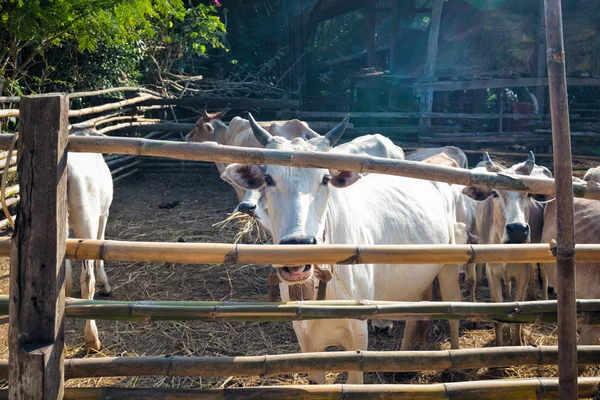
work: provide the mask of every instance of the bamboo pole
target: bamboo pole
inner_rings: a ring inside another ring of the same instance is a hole
[[[509,302],[503,303],[429,302],[403,302],[360,300],[336,301],[312,301],[277,303],[194,301],[185,302],[171,301],[147,301],[135,302],[87,300],[68,298],[66,302],[65,315],[71,318],[146,322],[151,321],[164,321],[195,320],[209,322],[236,321],[289,321],[323,319],[340,319],[344,318],[359,319],[416,320],[454,320],[487,321],[507,323],[556,323],[556,301]],[[577,300],[580,312],[579,316],[582,324],[600,325],[600,300]],[[8,311],[8,296],[0,296],[0,314],[6,315]]]
[[[428,384],[383,384],[349,385],[345,384],[272,386],[205,389],[138,388],[102,387],[78,388],[66,388],[64,400],[75,400],[143,399],[147,400],[170,399],[234,400],[255,399],[268,400],[272,399],[281,400],[352,400],[375,399],[398,400],[417,399],[440,400],[470,400],[483,399],[488,400],[523,399],[536,400],[541,398],[548,399],[558,399],[559,381],[554,378],[531,378],[529,379],[510,379]],[[579,378],[578,383],[580,398],[591,398],[595,395],[600,378]],[[0,390],[0,400],[9,398],[6,390]]]
[[[564,44],[563,35],[561,0],[545,0],[545,10],[548,76],[551,112],[556,193],[557,243],[557,254],[558,286],[557,297],[559,305],[558,312],[559,367],[560,399],[577,398],[577,325],[575,260],[574,211],[571,147]]]
[[[69,140],[69,151],[80,152],[93,152],[176,158],[174,159],[233,163],[235,162],[259,164],[290,165],[301,167],[326,168],[352,171],[378,173],[439,181],[470,186],[489,187],[543,194],[555,194],[554,179],[534,178],[527,176],[508,176],[485,172],[476,172],[420,162],[400,160],[358,155],[308,152],[294,152],[277,150],[224,146],[212,143],[194,143],[152,140],[137,138],[123,138],[71,136]],[[575,196],[592,199],[600,199],[600,188],[592,187],[577,182],[573,187]],[[0,149],[8,149],[12,135],[0,135]]]
[[[0,110],[0,118],[14,117],[18,117],[19,115],[19,110],[17,109],[8,109],[4,110]]]
[[[138,172],[140,171],[138,170],[140,169],[136,168],[132,170],[119,176],[115,178],[113,178],[113,183],[117,182],[121,180]]]
[[[232,163],[236,162],[256,164],[290,165],[304,167],[332,168],[342,170],[377,173],[440,181],[469,186],[492,187],[510,190],[527,191],[532,193],[553,194],[555,190],[553,179],[534,178],[527,176],[508,176],[485,172],[475,172],[465,169],[459,169],[426,163],[359,155],[312,152],[297,152],[218,145],[213,143],[193,143],[151,140],[135,138],[79,137],[74,136],[69,138],[69,150],[77,152],[95,152],[167,157],[181,159]],[[574,185],[575,196],[593,199],[600,199],[600,189],[579,183]]]
[[[274,355],[223,357],[145,356],[139,357],[111,357],[76,359],[65,360],[65,379],[137,376],[184,376],[207,377],[230,376],[269,376],[285,374],[327,372],[361,371],[366,372],[419,372],[433,370],[451,370],[507,367],[517,365],[558,365],[558,346],[527,346],[525,347],[503,347],[431,351],[349,351],[302,353]],[[600,354],[600,346],[578,346],[579,365],[597,364]],[[0,360],[0,379],[5,379],[8,375],[8,360]]]
[[[19,103],[20,101],[20,97],[18,96],[1,96],[0,99],[0,103]]]
[[[315,264],[416,264],[449,263],[457,264],[493,262],[512,263],[555,262],[550,252],[550,245],[542,244],[456,245],[316,245],[308,247],[304,245],[258,245],[211,243],[147,242],[140,242],[81,239],[67,239],[67,258],[78,260],[101,259],[108,261],[157,262],[192,264],[260,264],[295,265],[308,263]],[[600,245],[590,244],[577,244],[576,249],[580,261],[597,263],[600,259]],[[0,238],[0,256],[8,256],[11,248],[10,238]]]
[[[94,91],[82,92],[78,92],[70,93],[68,96],[69,99],[88,97],[97,96],[110,93],[119,92],[132,92],[130,91],[147,93],[160,98],[161,96],[159,93],[142,87],[114,87],[116,88],[111,88]]]
[[[106,158],[105,160],[106,164],[110,167],[119,164],[123,162],[132,160],[137,158],[137,157],[132,155],[128,156],[121,156],[119,155],[107,160]]]
[[[77,110],[69,110],[69,117],[77,117],[101,112],[111,110],[117,109],[125,106],[139,103],[150,99],[154,99],[157,97],[153,95],[142,95],[137,97],[103,105],[101,106],[95,106]]]
[[[99,132],[104,133],[116,130],[131,128],[135,128],[136,131],[152,131],[157,130],[164,131],[183,132],[187,133],[197,125],[189,123],[161,122],[153,122],[141,121],[137,122],[124,123],[111,126],[99,130]]]
[[[136,166],[142,162],[139,160],[134,160],[134,161],[128,164],[122,166],[111,171],[111,175],[116,175],[121,172],[125,170],[128,170]]]

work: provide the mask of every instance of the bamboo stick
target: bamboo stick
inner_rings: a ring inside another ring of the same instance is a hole
[[[1,97],[0,98],[0,103],[19,103],[20,101],[20,97],[18,96],[3,96]]]
[[[132,170],[119,176],[115,178],[113,178],[113,183],[114,183],[127,177],[139,172],[139,170],[140,169],[136,168]]]
[[[275,355],[225,357],[147,356],[143,357],[108,357],[65,360],[65,379],[109,377],[142,376],[186,376],[207,377],[230,376],[268,376],[301,373],[357,371],[370,372],[419,372],[433,370],[449,370],[508,367],[515,365],[558,365],[558,346],[527,346],[525,347],[505,347],[431,351],[349,351],[302,353]],[[578,346],[579,365],[597,364],[600,354],[600,346]],[[8,359],[0,360],[0,379],[6,379],[8,375]]]
[[[94,91],[82,92],[78,92],[70,93],[68,96],[69,99],[88,97],[97,96],[110,93],[117,92],[131,92],[131,91],[147,93],[160,98],[161,96],[159,93],[142,87],[114,87],[116,88],[111,88]]]
[[[131,128],[135,128],[136,131],[145,131],[152,130],[150,131],[158,130],[163,131],[182,132],[186,133],[193,129],[197,125],[188,123],[162,122],[151,122],[142,121],[138,122],[124,123],[107,127],[100,130],[98,132],[105,133],[116,130]]]
[[[139,160],[134,160],[134,161],[128,164],[122,166],[111,171],[111,175],[116,175],[120,172],[125,171],[123,170],[128,170],[132,168],[141,163],[141,161]]]
[[[0,228],[3,228],[9,225],[10,225],[10,220],[7,218],[0,221]],[[11,215],[12,220],[15,221],[16,219],[16,215]]]
[[[87,108],[76,110],[69,110],[69,117],[77,117],[101,112],[111,110],[117,109],[125,106],[139,103],[147,100],[157,98],[153,95],[142,95],[137,97],[103,105],[101,106],[95,106]]]
[[[550,246],[545,244],[475,245],[367,245],[363,246],[347,245],[314,245],[309,247],[302,245],[258,245],[206,243],[152,242],[139,242],[81,239],[67,239],[67,257],[75,260],[102,259],[107,261],[158,262],[193,264],[262,264],[295,265],[308,263],[317,264],[355,264],[359,263],[382,264],[478,263],[489,262],[555,262],[549,250]],[[576,248],[579,260],[585,262],[598,262],[600,258],[600,245],[588,244],[578,244]],[[0,256],[9,256],[11,243],[9,238],[0,238]]]
[[[15,185],[7,188],[6,187],[5,196],[8,197],[15,195],[19,193],[20,189],[19,185]]]
[[[514,177],[484,172],[480,173],[432,164],[367,156],[344,154],[301,152],[295,152],[216,145],[212,143],[193,143],[151,140],[135,138],[86,137],[70,136],[69,150],[77,152],[94,152],[166,157],[185,160],[193,160],[221,162],[263,163],[277,165],[292,165],[302,167],[332,168],[342,170],[378,173],[422,179],[426,179],[471,186],[490,187],[544,194],[553,194],[555,190],[553,179],[544,179],[525,176]],[[576,182],[573,186],[575,196],[592,199],[600,199],[600,189]],[[9,147],[13,135],[0,135],[0,149],[5,149]]]
[[[17,161],[17,155],[15,154],[16,155],[12,156],[10,160],[7,160],[7,158],[0,160],[0,169],[4,169],[8,164],[9,167],[14,165]]]
[[[242,400],[246,399],[277,400],[350,400],[377,399],[396,400],[417,399],[440,400],[472,400],[483,399],[487,400],[524,399],[536,400],[541,398],[548,399],[558,399],[559,384],[556,378],[532,378],[528,379],[507,379],[429,384],[381,384],[351,385],[345,384],[244,387],[208,389],[136,388],[104,387],[64,388],[64,400],[86,400],[137,399],[154,400],[163,399]],[[591,398],[595,395],[600,378],[578,378],[579,398]],[[0,390],[0,399],[8,399],[8,390]]]
[[[277,150],[224,146],[212,143],[192,143],[149,140],[136,138],[70,137],[69,151],[84,152],[95,152],[167,157],[188,160],[196,160],[231,163],[236,162],[258,164],[289,165],[304,167],[334,168],[340,170],[379,173],[423,179],[428,179],[470,186],[492,187],[513,190],[527,191],[532,193],[553,194],[555,189],[553,179],[534,178],[527,176],[514,177],[484,172],[478,172],[418,162],[357,155],[307,152],[294,152]],[[575,196],[600,200],[600,189],[589,187],[584,184],[579,183],[574,185]]]
[[[355,319],[418,320],[453,320],[490,321],[508,323],[556,323],[556,301],[509,302],[503,303],[429,302],[401,302],[364,300],[334,301],[310,301],[279,303],[192,301],[187,302],[167,301],[147,301],[135,302],[87,300],[68,298],[66,302],[65,315],[72,318],[146,322],[158,321],[195,320],[210,322],[235,321],[287,321],[348,318]],[[600,325],[600,300],[577,300],[581,323],[591,325]],[[0,296],[0,314],[6,315],[8,311],[8,296]]]
[[[560,397],[564,399],[577,397],[577,331],[575,279],[575,258],[574,212],[570,126],[566,74],[565,53],[563,34],[561,0],[544,0],[546,29],[548,77],[551,112],[556,194],[558,288],[557,295],[559,305],[558,314],[559,366]]]
[[[116,156],[109,160],[105,159],[106,164],[110,167],[123,162],[131,160],[138,158],[137,157],[133,155],[127,156],[122,156],[118,155],[120,156]]]
[[[4,110],[0,110],[0,118],[14,117],[18,117],[19,115],[19,110],[17,109],[8,109]]]

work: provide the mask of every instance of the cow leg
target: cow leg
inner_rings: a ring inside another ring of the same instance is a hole
[[[67,297],[71,297],[72,295],[73,285],[72,266],[70,260],[66,259],[65,260],[65,296]]]
[[[96,268],[97,281],[98,293],[105,295],[109,295],[111,292],[111,287],[109,283],[107,275],[104,268],[104,260],[96,260],[95,266]],[[108,211],[106,214],[101,216],[99,220],[98,236],[96,237],[100,240],[105,240],[105,233],[108,216]]]
[[[342,343],[343,348],[348,351],[367,350],[368,346],[368,326],[366,321],[352,320],[351,323],[349,334],[344,336]],[[348,371],[348,375],[347,384],[363,384],[364,380],[364,373],[361,371]]]
[[[443,266],[438,277],[440,288],[440,293],[443,301],[462,302],[462,294],[457,279],[459,265],[455,264],[449,264]],[[451,346],[452,349],[459,349],[459,320],[450,320]]]
[[[537,264],[535,263],[531,263],[533,264],[528,264],[529,269],[528,267],[529,276],[527,290],[527,300],[529,301],[533,301],[537,300],[536,289],[536,272]]]
[[[478,283],[477,274],[478,274],[477,269],[477,267],[475,263],[469,263],[471,264],[467,264],[468,285],[470,289],[470,291],[472,302],[476,302],[476,291]]]
[[[321,328],[321,326],[311,321],[293,321],[293,327],[297,337],[300,347],[302,353],[306,353],[324,351],[327,346],[318,342],[321,337],[320,333],[312,336],[308,334],[310,325],[314,328]],[[310,383],[321,384],[325,384],[325,380],[326,376],[325,372],[312,372],[308,374],[308,379]]]
[[[418,325],[416,320],[406,320],[403,338],[402,339],[400,350],[405,351],[414,349],[414,342]]]
[[[486,264],[486,273],[491,297],[494,302],[503,302],[502,289],[502,281],[499,275],[493,272],[496,269],[501,269],[503,264]],[[494,323],[495,329],[496,338],[495,340],[496,346],[502,346],[503,342],[503,333],[502,335],[503,323]]]
[[[585,345],[594,345],[594,346],[599,344],[600,336],[600,327],[597,326],[587,325],[582,326],[579,334],[579,338],[578,345],[582,346]],[[583,374],[586,366],[579,366],[578,370],[578,374],[581,375]]]
[[[524,265],[518,265],[514,267],[519,269],[516,271],[516,284],[515,301],[524,301],[528,287],[528,281],[530,277],[530,270],[533,269],[535,270],[535,264],[528,264]],[[521,324],[514,324],[513,332],[512,345],[517,346],[521,346],[522,342],[522,328]]]
[[[548,300],[548,276],[543,264],[539,264],[541,281],[543,282],[541,283],[542,289],[542,296],[543,300]]]
[[[82,298],[92,300],[95,292],[95,286],[94,261],[90,260],[86,260],[83,262],[80,280]],[[95,237],[98,231],[98,218],[94,221],[93,217],[90,221],[83,220],[83,218],[77,220],[75,224],[72,227],[77,238],[91,238]],[[98,331],[94,320],[87,320],[84,332],[84,339],[87,347],[93,349],[99,350],[101,346],[101,343],[98,337]]]
[[[478,285],[482,283],[483,278],[483,274],[485,263],[477,263],[476,266],[475,270],[476,274],[476,281]]]

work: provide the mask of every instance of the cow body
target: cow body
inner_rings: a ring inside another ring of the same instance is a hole
[[[580,244],[596,244],[600,235],[600,201],[574,198],[575,243]],[[575,294],[577,299],[600,299],[600,263],[586,262],[576,262],[576,279]],[[557,238],[556,202],[549,202],[545,208],[542,242],[547,243]],[[578,345],[597,345],[600,338],[600,326],[583,325],[581,328]],[[559,284],[557,276],[557,263],[540,263],[540,270],[542,277],[547,274],[548,281],[556,288]]]
[[[534,239],[539,237],[539,219],[540,205],[526,193],[485,188],[467,187],[462,191],[479,202],[477,206],[476,220],[480,244],[530,243]],[[524,301],[530,277],[535,274],[535,264],[505,263],[486,263],[486,272],[492,300],[496,302],[501,302],[509,295],[511,278],[515,277],[516,285],[515,301]],[[510,168],[506,168],[492,162],[487,152],[484,157],[484,166],[474,169],[479,172],[494,172],[518,176],[518,175],[544,177],[551,177],[551,172],[544,167],[536,166],[534,157],[532,152],[526,162],[514,165]],[[514,324],[513,345],[521,345],[521,324]],[[496,323],[496,345],[501,346],[503,342],[502,337],[502,323]],[[533,223],[530,219],[532,208],[538,217],[538,222]],[[532,230],[532,224],[537,230],[535,234]],[[535,286],[533,286],[531,295],[535,294]]]
[[[444,146],[446,147],[426,148],[417,150],[410,153],[406,155],[406,160],[417,161],[421,161],[426,159],[432,156],[440,154],[444,154],[456,161],[456,162],[460,168],[468,168],[468,162],[466,154],[462,150],[457,147],[453,146]]]
[[[363,176],[347,171],[329,171],[325,169],[276,166],[237,165],[228,166],[224,174],[226,179],[246,189],[264,189],[274,242],[280,244],[449,244],[454,243],[455,210],[451,190],[447,184],[400,177],[371,174]],[[442,264],[414,265],[385,265],[359,264],[330,266],[335,269],[334,279],[327,285],[327,300],[365,299],[411,301],[420,300],[432,281],[439,275],[442,297],[446,300],[460,300],[460,291],[455,272],[445,277]],[[367,349],[368,333],[366,321],[340,319],[327,320],[295,321],[293,325],[303,352],[323,351],[327,346],[340,345],[349,350]],[[270,136],[257,126],[252,127],[266,148],[291,151],[330,151],[333,132],[339,135],[338,126],[327,135],[306,141],[301,139],[289,140]],[[312,265],[278,267],[283,299],[287,300],[287,285],[306,282],[312,275]],[[402,349],[411,348],[415,333],[416,321],[407,321]],[[349,372],[348,383],[363,383],[362,372]],[[324,383],[324,372],[308,376],[318,383]],[[458,324],[456,324],[456,337],[453,347],[458,347]]]
[[[67,158],[67,189],[68,225],[73,231],[76,238],[85,239],[104,240],[106,225],[113,196],[113,183],[111,173],[102,155],[97,153],[77,153],[69,152]],[[93,299],[97,285],[100,292],[108,295],[111,290],[104,268],[103,260],[84,260],[80,278],[82,299]],[[101,344],[99,340],[95,321],[87,320],[84,334],[84,338],[87,346],[98,350]],[[72,272],[70,262],[66,262],[66,295],[71,297],[72,287]],[[73,133],[77,135],[94,135],[95,131],[86,130],[82,132]]]

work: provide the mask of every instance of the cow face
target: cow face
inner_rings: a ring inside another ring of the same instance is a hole
[[[233,164],[228,166],[222,174],[222,178],[245,190],[260,190],[266,202],[268,224],[275,244],[316,244],[322,242],[324,231],[325,214],[328,206],[328,200],[331,186],[342,188],[349,186],[360,178],[359,174],[346,171],[331,171],[320,168],[300,168],[296,167]],[[348,121],[348,117],[339,125],[326,135],[306,140],[299,138],[291,140],[278,136],[272,136],[264,129],[259,126],[250,115],[249,119],[255,136],[262,145],[269,149],[293,151],[305,151],[328,152],[333,144],[341,137]],[[289,284],[301,284],[312,277],[313,268],[310,264],[300,266],[286,266],[277,270],[282,282]]]
[[[206,110],[203,110],[202,117],[197,120],[196,125],[185,137],[186,141],[191,142],[196,142],[219,141],[218,136],[223,134],[226,130],[227,127],[221,120],[230,109],[227,108],[217,113],[208,114]]]
[[[528,223],[531,198],[535,196],[529,193],[487,188],[467,187],[462,192],[475,200],[482,201],[492,197],[493,205],[493,226],[495,235],[499,238],[501,243],[530,243],[531,230]],[[531,151],[527,160],[522,163],[516,164],[509,168],[493,163],[486,152],[484,156],[483,168],[475,168],[478,170],[509,175],[519,175],[551,178],[552,174],[547,168],[535,165],[535,157]]]

